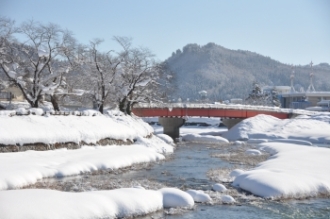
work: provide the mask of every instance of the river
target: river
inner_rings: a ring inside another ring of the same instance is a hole
[[[172,209],[153,213],[149,215],[137,218],[142,219],[152,219],[161,218],[171,219],[230,218],[237,218],[239,219],[248,218],[319,218],[330,219],[330,199],[324,199],[318,198],[314,199],[273,201],[254,196],[243,191],[238,191],[232,187],[230,182],[221,182],[222,178],[217,178],[218,171],[227,173],[231,170],[236,168],[247,169],[251,168],[263,160],[247,159],[243,157],[237,157],[233,160],[224,159],[228,153],[239,154],[254,145],[216,144],[211,145],[199,143],[191,143],[179,142],[173,154],[168,156],[167,160],[154,164],[147,164],[137,165],[124,170],[112,171],[103,171],[96,173],[75,176],[62,178],[51,178],[43,180],[32,187],[54,189],[65,191],[73,191],[78,192],[95,190],[114,189],[124,187],[129,187],[138,185],[146,188],[155,190],[165,187],[176,187],[182,190],[192,189],[204,191],[212,197],[213,203],[201,204],[203,203],[196,203],[195,208],[191,210]],[[212,190],[212,184],[220,182],[225,185],[228,189],[225,194],[233,196],[236,200],[236,204],[223,204],[220,200],[222,194]],[[197,130],[188,126],[185,131],[191,133]],[[215,131],[220,129],[212,128],[207,131]],[[156,127],[156,132],[160,132],[158,127]]]
[[[208,177],[208,171],[219,169],[248,168],[250,164],[224,161],[216,156],[223,153],[228,153],[228,148],[234,148],[239,149],[240,146],[230,145],[207,145],[192,143],[178,143],[177,147],[174,154],[170,155],[168,159],[159,163],[145,166],[137,166],[123,171],[107,173],[107,172],[53,179],[45,179],[41,182],[46,188],[50,188],[67,191],[84,191],[110,189],[139,185],[151,189],[158,189],[164,187],[175,187],[185,190],[189,189],[202,190],[208,192],[214,200],[213,204],[206,204],[196,203],[196,207],[192,210],[167,210],[140,217],[138,219],[165,218],[169,219],[218,218],[308,218],[330,218],[330,199],[315,199],[275,201],[267,200],[237,191],[235,188],[231,187],[230,182],[223,183],[228,189],[227,193],[233,196],[236,200],[236,204],[223,204],[217,201],[222,194],[212,191],[212,186],[215,182]]]

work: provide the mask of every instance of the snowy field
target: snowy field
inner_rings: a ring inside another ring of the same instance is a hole
[[[0,154],[0,218],[111,218],[143,215],[166,208],[174,208],[179,207],[192,208],[195,202],[207,202],[212,201],[208,195],[200,191],[189,190],[185,191],[173,188],[165,188],[158,190],[147,190],[140,186],[111,190],[82,192],[78,193],[36,189],[19,189],[22,187],[34,183],[43,178],[75,175],[105,169],[116,169],[130,166],[137,163],[143,163],[154,162],[165,159],[168,153],[175,152],[175,147],[172,141],[165,135],[161,135],[161,126],[155,126],[155,135],[150,138],[144,138],[154,132],[152,128],[140,119],[128,117],[115,112],[110,112],[106,115],[96,115],[92,112],[85,112],[86,116],[42,116],[34,115],[9,117],[7,112],[2,111],[0,118],[0,144],[14,144],[21,145],[29,143],[42,142],[48,144],[59,142],[78,142],[95,143],[103,138],[134,141],[133,145],[125,146],[110,145],[106,146],[84,146],[80,149],[74,150],[63,149],[48,151],[31,151]],[[330,162],[330,148],[314,146],[318,144],[330,144],[330,115],[323,114],[310,116],[301,116],[291,120],[279,120],[270,116],[262,115],[247,119],[236,125],[230,130],[218,127],[219,119],[189,118],[189,121],[209,123],[211,126],[181,127],[182,141],[202,142],[212,144],[234,142],[250,145],[264,142],[245,152],[257,156],[266,152],[271,154],[271,158],[248,170],[236,170],[231,173],[232,181],[232,186],[248,191],[258,196],[274,199],[320,197],[330,197],[330,173],[328,169]],[[221,184],[214,186],[214,190],[219,192],[223,189]],[[224,198],[228,203],[235,202],[230,196]]]

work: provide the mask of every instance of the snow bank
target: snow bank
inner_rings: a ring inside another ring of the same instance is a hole
[[[262,154],[259,150],[253,149],[249,149],[245,151],[245,154],[250,155],[261,155]]]
[[[83,141],[87,143],[95,143],[102,139],[109,138],[126,141],[127,139],[132,140],[139,136],[145,136],[150,135],[153,131],[151,127],[138,118],[133,118],[129,116],[123,116],[111,117],[102,115],[92,116],[39,116],[32,115],[26,116],[18,116],[10,117],[0,115],[0,134],[0,144],[9,145],[21,145],[31,143],[41,143],[50,144],[66,142],[73,142],[78,143]]]
[[[267,115],[259,115],[244,120],[236,125],[226,133],[221,136],[231,141],[239,140],[258,139],[295,139],[307,141],[315,143],[330,143],[330,115],[299,116],[293,119],[287,119],[281,120],[271,116]]]
[[[295,144],[281,143],[262,143],[259,148],[272,154],[271,159],[261,163],[254,169],[237,174],[235,179],[233,185],[250,192],[256,195],[268,198],[300,198],[313,197],[321,195],[330,195],[330,172],[328,169],[330,165],[330,150],[326,148],[303,146]]]
[[[191,195],[191,196],[195,202],[199,202],[201,203],[208,202],[212,201],[211,197],[203,191],[201,190],[187,190],[189,191],[185,191],[190,195]]]
[[[40,116],[44,114],[44,110],[40,108],[32,108],[29,110],[31,114],[38,115]]]
[[[48,151],[31,151],[12,153],[0,153],[0,190],[11,189],[24,186],[35,183],[39,179],[47,177],[66,176],[72,175],[104,169],[116,169],[130,166],[136,163],[153,162],[164,159],[165,157],[157,152],[157,149],[152,148],[153,140],[150,139],[149,148],[141,144],[135,144],[131,146],[94,146],[96,147],[86,146],[76,150],[69,150],[63,149]]]
[[[163,140],[164,141],[168,144],[172,144],[173,146],[174,142],[173,139],[169,136],[165,134],[157,134],[156,136]]]
[[[188,135],[184,135],[182,138],[183,141],[195,142],[210,143],[208,144],[219,143],[228,143],[230,142],[226,139],[222,137],[218,136],[205,135],[193,134],[186,134]]]
[[[164,154],[173,153],[174,151],[174,146],[170,144],[167,143],[160,138],[154,136],[153,135],[151,139],[149,139],[141,137],[137,137],[136,139],[136,143],[139,144],[141,144],[156,151],[156,152]]]
[[[194,201],[192,197],[187,193],[178,189],[174,188],[164,188],[159,190],[163,196],[163,204],[164,208],[186,207],[190,208],[194,206]]]
[[[163,208],[163,197],[161,193],[156,191],[129,188],[106,191],[99,191],[76,193],[37,189],[25,190],[18,190],[0,191],[0,217],[3,219],[9,219],[13,218],[18,219],[37,218],[50,219],[59,218],[63,219],[100,218],[120,218],[130,216],[144,215],[159,210]]]
[[[235,200],[232,196],[228,195],[225,195],[221,196],[221,201],[224,203],[229,204],[237,202]]]
[[[213,185],[212,188],[214,191],[222,192],[227,190],[227,189],[224,185],[217,183]]]
[[[309,141],[300,140],[294,139],[277,139],[273,140],[270,140],[270,142],[277,142],[290,143],[302,145],[307,145],[312,146],[313,144]]]
[[[234,178],[240,175],[246,171],[239,169],[235,169],[231,171],[230,176],[230,177]]]
[[[252,144],[257,144],[261,143],[268,142],[268,139],[254,139],[252,138],[251,140],[251,138],[247,140],[247,143]]]

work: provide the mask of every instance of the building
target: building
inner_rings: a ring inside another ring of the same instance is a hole
[[[279,98],[281,102],[281,106],[284,108],[304,109],[311,106],[316,106],[318,102],[322,101],[323,100],[330,100],[330,92],[324,91],[307,91],[305,92],[293,92],[283,93],[279,95]]]
[[[15,86],[10,86],[0,91],[0,99],[3,100],[19,101],[23,101],[25,100],[23,94],[19,88]]]

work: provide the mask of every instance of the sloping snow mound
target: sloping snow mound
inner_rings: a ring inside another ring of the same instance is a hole
[[[258,144],[266,142],[268,142],[268,139],[249,139],[247,142],[247,143],[252,144]]]
[[[156,136],[158,137],[168,144],[172,144],[173,146],[174,142],[173,139],[169,136],[165,134],[157,134]]]
[[[88,109],[87,110],[83,110],[82,113],[83,116],[98,116],[102,115],[98,110]]]
[[[139,117],[133,115],[131,116],[120,116],[114,117],[115,120],[121,124],[123,124],[130,128],[131,130],[132,128],[135,132],[136,133],[141,136],[147,136],[153,133],[154,131],[154,130],[149,124],[145,122]]]
[[[330,196],[330,172],[328,168],[330,165],[330,150],[327,148],[304,146],[294,144],[270,142],[261,144],[262,149],[272,154],[271,159],[263,162],[253,169],[237,175],[233,183],[233,185],[259,196],[276,199],[285,198],[298,198],[315,197],[321,195]]]
[[[231,141],[240,140],[247,140],[252,137],[248,136],[252,133],[258,132],[262,132],[265,130],[269,130],[273,128],[275,123],[276,124],[277,123],[281,120],[280,119],[270,116],[261,114],[254,117],[248,118],[244,120],[237,124],[225,133],[224,132],[223,137]]]
[[[217,183],[218,184],[214,184],[212,187],[213,190],[215,191],[222,192],[227,190],[227,189],[224,185]]]
[[[232,172],[231,170],[230,177],[234,178],[240,175],[246,171],[239,169],[234,169]]]
[[[112,118],[119,116],[125,116],[125,114],[119,110],[109,110],[105,112]]]
[[[95,146],[97,147],[86,146],[76,150],[70,150],[64,149],[45,151],[29,151],[18,153],[0,153],[0,190],[13,189],[35,183],[37,180],[48,177],[67,176],[105,169],[115,169],[128,167],[136,163],[155,162],[166,158],[163,155],[158,153],[152,146],[146,148],[144,145],[134,144],[135,145],[122,147],[120,146]]]
[[[245,151],[245,154],[250,155],[261,155],[262,154],[259,150],[253,149],[249,149]]]
[[[16,108],[16,113],[20,115],[25,115],[29,113],[29,110],[28,110],[24,108],[18,108],[17,110]]]
[[[6,203],[0,205],[0,214],[2,219],[9,219],[13,218],[18,219],[35,218],[52,219],[56,218],[67,219],[96,218],[118,218],[143,215],[160,210],[163,206],[163,199],[162,194],[156,191],[129,188],[106,191],[101,191],[74,193],[51,190],[34,189],[1,191],[0,194],[0,203]],[[19,211],[17,208],[19,205]]]
[[[16,111],[14,110],[0,110],[0,116],[12,116],[16,115]]]
[[[137,185],[133,186],[132,188],[145,190],[145,188],[141,186]]]
[[[246,119],[241,122],[237,124],[225,133],[221,136],[231,141],[239,140],[258,139],[294,139],[308,141],[315,143],[330,143],[330,135],[329,137],[330,129],[330,113],[329,115],[315,116],[300,116],[293,119],[287,119],[281,120],[269,115],[259,115]]]
[[[235,140],[234,145],[246,145],[246,142],[242,141],[236,141]]]
[[[0,144],[9,145],[36,143],[41,143],[50,144],[66,142],[73,142],[78,143],[83,141],[87,143],[95,143],[102,139],[109,138],[121,140],[132,140],[138,136],[148,136],[153,132],[152,127],[138,118],[133,118],[129,116],[122,116],[113,118],[104,115],[92,116],[37,116],[33,115],[25,116],[19,116],[9,117],[0,115],[0,134]],[[22,108],[20,111],[23,113],[27,110]],[[89,110],[88,113],[92,113]]]
[[[166,208],[186,207],[190,208],[194,206],[194,199],[187,193],[181,190],[174,188],[165,188],[158,190],[163,196],[163,207]]]
[[[201,190],[187,190],[189,191],[185,191],[190,195],[191,195],[191,196],[195,202],[199,202],[201,203],[208,202],[212,201],[211,197],[203,191]]]
[[[302,145],[307,145],[312,146],[313,144],[309,141],[300,140],[292,139],[276,139],[274,140],[270,140],[270,142],[277,142],[290,143]]]
[[[39,115],[40,116],[44,114],[44,110],[40,108],[32,108],[29,110],[32,115]]]
[[[222,137],[218,136],[205,135],[193,134],[186,134],[188,135],[184,135],[182,138],[183,141],[195,142],[210,143],[208,144],[219,143],[228,143],[230,142],[226,139]]]
[[[161,139],[156,136],[152,136],[151,138],[147,138],[139,137],[136,138],[136,143],[141,144],[149,148],[154,150],[158,153],[166,154],[173,153],[174,151],[174,146],[169,144],[168,144]]]
[[[232,196],[228,195],[225,195],[221,196],[221,201],[224,203],[229,204],[237,202],[235,200]]]

